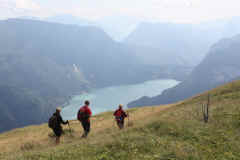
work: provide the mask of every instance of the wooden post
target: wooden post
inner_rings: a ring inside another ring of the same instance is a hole
[[[207,103],[208,104],[202,104],[202,107],[203,119],[205,123],[208,123],[209,118],[209,114],[210,100],[210,94],[208,94]]]

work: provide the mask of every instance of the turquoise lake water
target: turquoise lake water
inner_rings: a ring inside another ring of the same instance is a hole
[[[143,96],[147,96],[152,97],[161,94],[163,90],[176,86],[179,82],[175,80],[169,79],[159,79],[161,80],[157,80],[147,81],[142,83],[130,85],[126,85],[116,86],[99,89],[94,89],[84,94],[74,96],[70,101],[69,105],[63,108],[62,113],[63,118],[66,119],[76,119],[76,115],[79,109],[83,104],[85,100],[89,100],[91,104],[90,103],[90,107],[92,110],[93,114],[96,114],[107,111],[111,111],[115,110],[118,106],[119,104],[123,104],[125,109],[127,108],[126,105],[130,102],[135,100]]]

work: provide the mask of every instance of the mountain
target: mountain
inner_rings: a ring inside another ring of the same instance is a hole
[[[12,128],[15,128],[31,124],[38,124],[44,121],[46,117],[46,116],[43,115],[43,111],[45,103],[42,104],[43,101],[40,100],[40,98],[36,97],[35,98],[33,94],[27,92],[26,89],[21,89],[14,87],[10,86],[7,86],[3,85],[5,86],[0,86],[0,99],[1,97],[0,104],[0,120],[1,122],[0,131],[5,131]]]
[[[34,160],[36,159],[47,160],[51,159],[56,160],[85,160],[87,156],[88,160],[104,159],[135,160],[139,159],[144,160],[154,159],[159,160],[197,160],[230,159],[238,160],[240,155],[239,126],[240,80],[219,87],[205,93],[183,101],[176,104],[152,107],[136,108],[127,110],[129,117],[125,119],[125,128],[121,132],[113,121],[112,112],[102,113],[91,118],[91,130],[88,139],[81,139],[82,128],[78,121],[70,121],[71,130],[67,125],[63,127],[64,133],[61,138],[61,143],[55,146],[55,138],[51,129],[48,128],[47,124],[38,125],[15,129],[11,131],[0,134],[0,151],[1,149],[0,159],[9,160],[21,159],[22,160]],[[202,112],[202,104],[206,103],[209,93],[210,95],[209,119],[208,123],[204,123]]]
[[[160,66],[162,65],[170,67],[171,66],[186,66],[191,67],[191,65],[188,65],[186,61],[179,55],[178,55],[168,52],[163,51],[161,48],[150,47],[142,45],[126,44],[130,49],[131,47],[132,52],[135,53],[136,57],[144,64],[149,65],[156,65]]]
[[[136,18],[128,16],[115,15],[113,16],[107,16],[100,19],[96,21],[97,26],[98,26],[103,29],[106,33],[116,41],[122,42],[129,34],[135,30],[137,26],[140,21],[140,18]]]
[[[95,26],[101,28],[114,40],[127,44],[131,48],[138,52],[138,56],[147,63],[159,65],[172,64],[179,66],[195,66],[200,63],[208,51],[211,45],[223,38],[230,37],[240,32],[240,28],[239,17],[223,20],[225,19],[196,24],[185,24],[163,23],[156,23],[144,22],[140,23],[143,19],[117,15],[105,17],[99,20],[92,22],[69,15],[58,15],[58,16],[46,18],[46,21],[66,24],[70,24],[90,26]]]
[[[124,42],[128,44],[139,46],[143,46],[145,47],[158,49],[159,51],[158,55],[161,56],[164,55],[170,59],[172,59],[175,61],[180,61],[178,62],[190,65],[196,65],[204,55],[206,53],[212,42],[207,38],[205,33],[194,27],[194,25],[188,24],[183,24],[161,23],[140,23],[136,30],[129,35]],[[154,57],[158,59],[158,56]]]
[[[203,40],[203,32],[200,33],[200,29],[192,27],[193,25],[161,23],[153,24],[155,23],[140,23],[141,19],[118,15],[105,17],[94,22],[86,20],[70,15],[57,15],[57,16],[45,18],[44,21],[53,22],[64,24],[72,24],[82,26],[95,26],[100,28],[106,32],[110,37],[116,41],[120,41],[132,46],[132,49],[135,45],[136,50],[140,51],[145,54],[143,58],[150,53],[156,59],[161,59],[162,55],[170,58],[175,57],[174,59],[179,62],[178,65],[188,62],[188,65],[194,65],[198,62],[198,58],[202,58],[204,54],[210,46],[209,42],[205,38],[205,36]],[[199,50],[198,56],[193,56],[192,53],[195,50]],[[140,48],[145,48],[148,47],[149,52],[143,52]],[[198,44],[192,41],[193,40],[198,40]],[[183,49],[179,47],[184,46],[184,49]],[[208,44],[208,47],[204,46]],[[155,54],[157,51],[157,55]]]
[[[240,34],[240,17],[235,17],[225,20],[219,20],[201,23],[199,24],[185,24],[163,23],[140,23],[136,28],[123,42],[130,45],[134,45],[140,48],[142,47],[149,48],[150,52],[146,52],[145,54],[151,54],[152,47],[153,49],[158,50],[158,54],[155,54],[153,64],[157,58],[161,64],[163,62],[159,60],[164,56],[167,57],[177,63],[181,63],[195,66],[200,63],[205,56],[211,46],[220,40],[224,38],[228,38],[238,34]]]
[[[139,67],[139,63],[134,54],[129,53],[128,47],[119,43],[115,42],[101,30],[95,27],[85,26],[81,27],[72,25],[65,25],[54,23],[49,23],[38,21],[13,19],[5,21],[1,21],[1,50],[2,62],[6,62],[10,63],[5,68],[9,66],[13,68],[15,64],[21,63],[22,67],[28,67],[26,62],[30,63],[31,68],[26,68],[29,70],[36,70],[40,68],[48,73],[54,83],[58,81],[62,83],[66,80],[71,79],[75,75],[68,75],[69,70],[84,82],[86,81],[97,87],[103,87],[106,85],[113,85],[134,82],[134,76],[130,74],[125,74]],[[62,70],[61,66],[66,70],[60,74],[66,78],[64,80],[52,74]],[[17,69],[22,70],[26,69],[17,67]],[[119,78],[125,75],[125,79]],[[116,75],[116,71],[120,72]],[[76,88],[75,83],[73,88]],[[13,74],[13,76],[20,76]],[[18,81],[19,84],[22,81]],[[36,74],[36,79],[38,78]]]
[[[239,35],[229,39],[224,39],[212,46],[209,52],[205,58],[193,71],[187,79],[175,87],[165,91],[160,95],[152,98],[148,97],[144,97],[128,104],[129,107],[142,106],[150,105],[163,104],[173,103],[187,98],[215,87],[219,85],[230,81],[240,77],[240,66],[239,62],[240,54],[239,56],[240,46],[240,35]]]
[[[1,88],[0,105],[1,110],[0,117],[5,117],[1,124],[0,131],[22,126],[46,121],[49,115],[57,105],[64,103],[69,95],[76,93],[80,93],[94,87],[102,87],[121,84],[138,82],[144,79],[151,79],[150,75],[144,78],[139,78],[142,77],[138,63],[125,46],[115,42],[101,30],[95,27],[81,27],[77,26],[43,22],[39,21],[18,19],[8,19],[10,20],[0,21],[0,75],[1,73],[0,84]],[[31,106],[36,111],[28,110]],[[26,119],[26,113],[30,116]],[[134,70],[137,68],[139,71]]]
[[[93,26],[101,28],[105,32],[114,40],[117,41],[121,41],[125,39],[136,27],[139,21],[139,19],[126,16],[118,16],[120,15],[113,16],[109,16],[101,18],[102,19],[92,21],[79,18],[80,17],[73,16],[69,14],[65,14],[63,15],[59,15],[43,19],[44,21],[51,22],[59,23],[64,24],[72,24],[82,26]]]
[[[59,23],[64,24],[69,24],[83,26],[93,26],[97,25],[95,23],[88,20],[83,19],[73,16],[69,14],[65,14],[61,15],[58,15],[50,17],[48,17],[42,20],[49,22]]]
[[[99,88],[116,85],[131,84],[159,78],[184,78],[186,68],[177,67],[173,67],[167,70],[162,67],[148,64],[144,64],[136,57],[136,53],[127,45],[113,41],[106,33],[97,27],[89,26],[67,25],[63,24],[32,20],[16,19],[8,19],[10,20],[0,21],[0,76],[0,86],[5,87],[1,95],[10,95],[6,98],[0,96],[0,109],[1,107],[0,117],[5,117],[4,123],[1,123],[0,132],[4,130],[31,124],[36,123],[45,122],[56,106],[64,103],[71,94],[79,94],[92,88]],[[30,106],[34,107],[37,112],[29,112],[29,118],[25,118],[26,109]],[[11,102],[11,97],[16,100],[16,104]],[[176,75],[176,68],[179,71]]]
[[[39,17],[29,16],[19,16],[21,17],[17,17],[17,19],[29,20],[33,20],[40,21],[43,19]]]

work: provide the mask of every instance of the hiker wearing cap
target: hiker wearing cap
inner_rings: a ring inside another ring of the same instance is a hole
[[[118,109],[115,111],[113,115],[115,116],[115,119],[119,128],[122,129],[124,128],[124,119],[128,116],[123,109],[123,105],[120,104]]]
[[[79,109],[77,117],[78,119],[81,123],[84,130],[84,132],[82,136],[82,138],[86,138],[90,131],[90,118],[92,114],[90,107],[89,108],[90,103],[89,101],[85,101],[85,105],[83,106]]]
[[[59,106],[56,110],[56,111],[49,120],[48,124],[50,128],[52,128],[54,133],[56,136],[56,144],[59,144],[60,142],[60,138],[62,134],[63,130],[61,124],[65,124],[64,125],[69,123],[67,119],[67,121],[63,121],[61,114],[60,116],[61,109]]]

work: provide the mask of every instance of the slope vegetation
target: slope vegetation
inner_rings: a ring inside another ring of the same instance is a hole
[[[10,131],[0,135],[0,159],[29,160],[41,160],[45,159],[58,160],[72,160],[76,159],[93,160],[102,160],[115,159],[124,160],[128,159],[135,160],[141,159],[145,160],[184,160],[205,160],[240,159],[240,139],[239,135],[240,127],[240,81],[233,82],[186,100],[170,105],[132,109],[128,111],[130,116],[125,129],[120,132],[116,127],[113,120],[111,112],[92,117],[92,131],[88,139],[80,139],[82,131],[80,125],[77,121],[71,121],[72,132],[71,133],[66,125],[64,134],[61,145],[57,146],[54,145],[54,139],[51,132],[45,124],[38,126],[31,126]],[[208,124],[202,121],[201,104],[206,103],[207,95],[210,94],[210,115]]]

